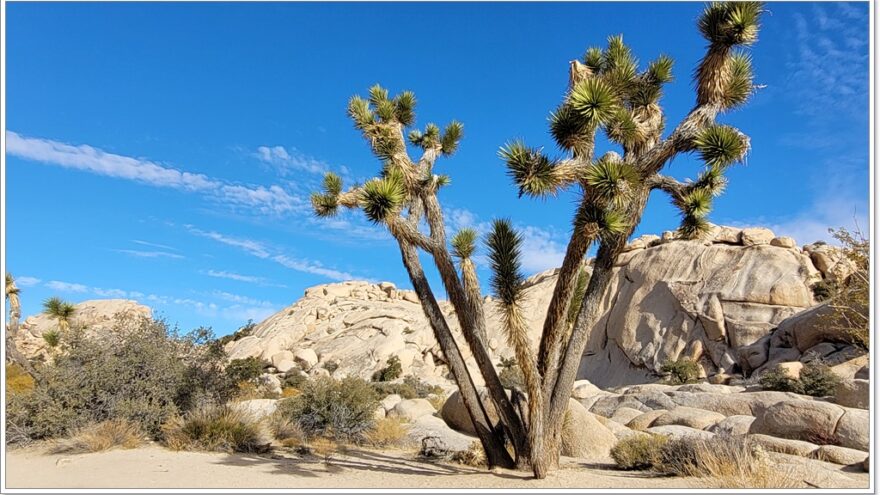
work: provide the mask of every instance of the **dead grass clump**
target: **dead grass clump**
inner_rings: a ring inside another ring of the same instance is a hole
[[[741,436],[718,436],[707,440],[689,438],[671,441],[664,450],[662,470],[669,474],[699,478],[698,484],[708,487],[741,488],[759,489],[768,488],[793,488],[801,486],[789,473],[780,470],[770,462],[766,453],[754,440]]]
[[[611,455],[618,467],[627,470],[641,470],[650,469],[659,463],[661,449],[668,442],[668,437],[661,435],[635,435],[621,440],[611,449]]]
[[[450,457],[450,461],[456,463],[473,467],[483,467],[487,466],[485,453],[479,441],[474,441],[467,450],[459,451],[454,452]]]
[[[213,406],[197,409],[180,418],[176,418],[163,425],[163,435],[166,446],[174,450],[200,450],[230,452],[263,452],[268,450],[269,443],[265,437],[261,423],[255,420],[250,413],[228,406]]]
[[[105,421],[79,430],[75,435],[69,438],[57,441],[50,449],[50,453],[57,454],[75,454],[101,452],[115,448],[122,448],[129,449],[138,447],[143,443],[144,435],[138,425],[132,422],[117,419]]]
[[[408,430],[407,423],[399,418],[386,418],[388,417],[376,421],[375,425],[364,433],[363,437],[366,444],[375,447],[382,447],[401,446],[404,442],[407,436]]]

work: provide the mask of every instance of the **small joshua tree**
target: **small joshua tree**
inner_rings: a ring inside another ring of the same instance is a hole
[[[502,431],[512,442],[518,467],[529,465],[539,479],[558,463],[561,428],[587,336],[599,318],[600,302],[611,280],[612,268],[640,220],[651,190],[665,191],[682,213],[681,238],[696,238],[706,233],[712,199],[724,190],[726,168],[743,158],[750,145],[747,137],[734,128],[714,123],[720,113],[744,104],[754,90],[749,56],[734,49],[755,42],[762,5],[745,1],[709,4],[699,20],[699,29],[710,44],[696,71],[697,104],[668,137],[662,138],[665,121],[659,102],[663,85],[672,79],[672,59],[662,55],[642,71],[620,35],[610,38],[606,49],[589,48],[583,60],[570,62],[568,93],[551,118],[551,133],[568,156],[557,160],[516,140],[500,150],[521,195],[545,198],[573,185],[582,189],[572,233],[545,321],[537,353],[528,338],[522,311],[523,281],[519,262],[521,238],[508,221],[496,221],[487,241],[493,271],[492,286],[501,312],[503,324],[528,391],[527,414],[513,406],[525,399],[517,395],[510,401],[488,356],[484,310],[472,257],[476,243],[476,232],[465,229],[448,242],[437,192],[450,179],[432,172],[437,158],[454,154],[462,135],[462,126],[454,121],[442,131],[435,125],[406,132],[414,123],[415,96],[407,91],[393,98],[380,86],[371,87],[369,99],[351,98],[348,113],[383,165],[378,177],[344,191],[341,179],[332,173],[325,176],[324,191],[311,196],[317,216],[334,215],[340,206],[362,210],[371,221],[385,225],[398,244],[411,281],[456,382],[487,455],[487,466],[511,466],[514,462],[503,446]],[[437,267],[460,326],[501,420],[497,427],[491,423],[419,262],[418,248],[430,255]],[[707,166],[696,180],[684,183],[660,173],[676,154],[697,152]],[[595,158],[596,133],[600,131],[622,147],[623,155],[612,151]],[[586,273],[582,263],[591,244],[600,246],[590,274]],[[419,160],[412,160],[407,152],[406,141],[422,150]],[[428,234],[418,229],[426,221]]]

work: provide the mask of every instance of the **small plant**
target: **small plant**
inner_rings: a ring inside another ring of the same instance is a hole
[[[486,458],[485,453],[479,441],[472,442],[467,450],[457,451],[450,456],[450,461],[460,464],[473,467],[486,467]]]
[[[246,324],[233,333],[219,338],[217,341],[220,346],[224,346],[229,343],[237,341],[243,338],[252,334],[253,330],[256,325],[253,320],[249,320]]]
[[[264,436],[261,426],[248,412],[224,405],[205,407],[192,411],[182,418],[175,418],[162,427],[165,444],[173,450],[199,450],[229,452],[243,452],[247,453],[262,452],[268,450],[268,443]]]
[[[59,331],[55,330],[50,330],[43,333],[42,336],[43,339],[50,348],[56,348],[60,344],[61,336]]]
[[[301,389],[308,380],[308,377],[299,368],[295,367],[285,373],[282,383],[282,388],[288,388]]]
[[[634,435],[627,438],[621,439],[611,450],[611,455],[618,467],[625,470],[643,470],[650,469],[659,463],[662,448],[668,442],[668,437],[661,435]]]
[[[759,381],[761,387],[765,390],[800,393],[804,392],[801,382],[797,379],[789,375],[785,370],[778,368],[774,368],[763,373]]]
[[[403,442],[407,435],[408,429],[406,422],[399,418],[386,418],[388,417],[376,421],[374,426],[365,432],[363,436],[364,441],[370,446],[382,448],[383,447],[400,446]]]
[[[682,358],[674,361],[668,362],[661,367],[661,372],[668,374],[667,381],[671,384],[684,384],[696,382],[699,378],[700,370],[698,363],[690,359]]]
[[[444,392],[442,388],[436,385],[431,385],[412,375],[408,375],[404,379],[402,383],[374,382],[373,387],[380,396],[384,396],[396,394],[405,399],[423,398],[427,398],[431,395],[442,395]]]
[[[264,420],[273,438],[279,441],[286,447],[296,448],[302,446],[306,440],[305,434],[296,422],[287,416],[277,411]]]
[[[348,377],[338,381],[328,377],[323,377],[310,381],[304,386],[300,395],[280,402],[278,411],[286,417],[296,422],[306,435],[311,438],[324,436],[344,441],[357,440],[375,424],[374,413],[379,404],[377,394],[367,381],[353,377]]]
[[[836,388],[841,382],[840,378],[825,364],[814,362],[804,366],[800,373],[800,380],[804,394],[810,395],[816,397],[821,397],[833,395]]]
[[[288,398],[295,397],[301,394],[301,392],[299,389],[290,387],[283,387],[279,398]]]
[[[133,449],[143,444],[144,435],[137,424],[126,420],[109,420],[85,428],[76,433],[73,437],[56,442],[50,450],[51,454],[75,454],[101,452],[115,448]]]
[[[399,357],[395,356],[392,356],[387,359],[385,367],[378,370],[372,375],[372,380],[375,382],[387,382],[392,381],[400,377],[402,373],[402,366]]]
[[[264,369],[271,365],[267,361],[254,357],[249,357],[244,359],[237,359],[230,361],[225,370],[227,377],[235,383],[239,383],[243,381],[251,381],[255,380],[262,374]]]
[[[816,282],[810,287],[816,300],[821,302],[830,299],[838,289],[837,284],[830,280],[822,280],[817,282]]]
[[[339,364],[336,362],[332,361],[328,361],[324,363],[323,363],[322,367],[328,371],[331,375],[339,368]]]

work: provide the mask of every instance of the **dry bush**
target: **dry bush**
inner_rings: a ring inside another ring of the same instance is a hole
[[[634,435],[617,442],[611,450],[611,455],[618,467],[627,470],[641,470],[653,468],[658,462],[660,457],[660,452],[663,447],[668,441],[668,437],[661,435]]]
[[[281,394],[281,398],[288,398],[295,397],[301,394],[301,392],[299,389],[290,387],[285,387],[284,389],[283,387]]]
[[[380,447],[401,446],[406,438],[408,431],[408,427],[406,422],[399,418],[384,418],[376,421],[375,425],[371,429],[366,431],[363,435],[365,443],[374,447]]]
[[[698,484],[709,487],[743,489],[794,488],[801,486],[788,472],[782,471],[770,462],[765,452],[753,441],[744,437],[720,436],[707,441],[694,441],[693,448],[697,461],[693,468],[683,474],[703,478]]]
[[[176,418],[163,425],[164,443],[173,450],[200,450],[230,452],[263,452],[268,450],[268,441],[265,436],[260,422],[256,421],[250,413],[226,405],[204,407],[193,411],[181,418]]]
[[[456,463],[473,467],[483,467],[487,466],[485,453],[479,441],[473,441],[467,450],[454,452],[450,457],[450,461]]]
[[[318,437],[310,440],[307,445],[307,452],[323,458],[325,462],[329,462],[335,454],[344,453],[345,449],[344,445],[332,439],[324,437]]]
[[[104,451],[119,447],[127,449],[135,448],[141,445],[144,439],[144,434],[136,423],[124,420],[108,420],[82,429],[72,437],[55,442],[48,452],[55,454],[72,454],[91,453]]]
[[[273,438],[281,442],[284,447],[298,447],[306,443],[306,435],[295,421],[279,412],[275,412],[264,420]]]
[[[667,375],[666,379],[668,383],[674,385],[681,384],[694,383],[699,379],[700,371],[699,364],[695,361],[686,358],[682,358],[677,360],[668,362],[661,367],[661,371]]]
[[[12,363],[13,364],[6,364],[6,394],[24,394],[33,391],[35,384],[34,380],[20,365]]]
[[[300,395],[280,401],[278,409],[281,414],[295,422],[310,437],[328,437],[343,441],[356,441],[375,424],[374,414],[379,403],[376,393],[369,383],[356,377],[348,377],[338,381],[327,376],[310,381],[304,386]]]

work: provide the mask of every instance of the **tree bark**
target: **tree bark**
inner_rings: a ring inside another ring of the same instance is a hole
[[[510,468],[515,466],[514,461],[505,448],[503,439],[496,433],[469,373],[463,358],[423,272],[416,248],[409,244],[399,242],[403,262],[423,309],[458,387],[467,410],[486,454],[488,467],[496,466]]]

